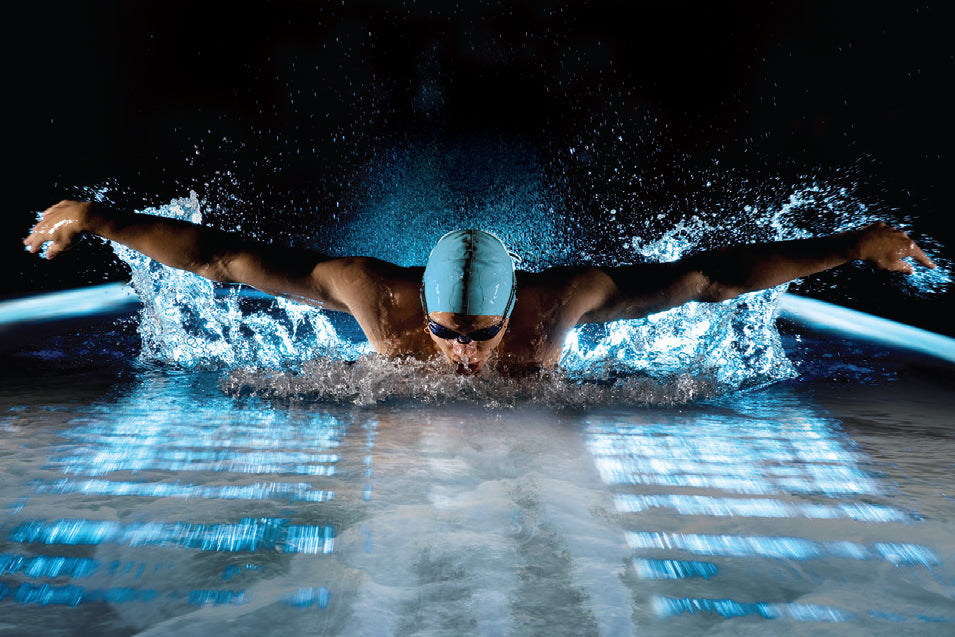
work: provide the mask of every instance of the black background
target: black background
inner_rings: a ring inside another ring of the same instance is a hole
[[[584,172],[567,156],[567,148],[586,146],[603,168],[639,164],[643,173],[661,176],[637,198],[647,204],[679,202],[684,184],[669,177],[714,164],[750,179],[787,182],[813,171],[853,170],[877,205],[906,212],[916,233],[927,233],[942,243],[943,256],[952,257],[955,237],[949,225],[949,182],[955,165],[950,94],[955,73],[954,12],[951,3],[599,1],[585,2],[388,2],[381,0],[333,2],[208,3],[165,0],[161,2],[34,3],[5,18],[6,174],[3,251],[9,258],[0,294],[8,295],[123,278],[122,267],[85,245],[48,264],[24,253],[20,243],[36,212],[89,186],[111,185],[113,203],[137,207],[160,204],[207,186],[211,175],[231,172],[231,194],[255,205],[244,213],[252,229],[295,238],[361,185],[361,169],[370,157],[398,139],[467,135],[517,139],[535,148],[543,170],[570,184]],[[870,290],[860,290],[849,302],[864,309],[952,334],[948,296],[928,300],[881,297],[878,277]],[[607,212],[597,203],[616,183],[611,179],[567,187],[567,195],[596,219]],[[624,135],[632,141],[621,151],[609,141]]]

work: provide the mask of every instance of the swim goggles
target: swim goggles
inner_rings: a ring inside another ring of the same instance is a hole
[[[500,323],[488,327],[473,331],[468,334],[461,334],[457,332],[439,324],[428,318],[427,323],[429,329],[437,338],[447,340],[455,340],[460,343],[467,344],[473,341],[486,341],[495,337],[503,327],[506,319],[502,319]]]

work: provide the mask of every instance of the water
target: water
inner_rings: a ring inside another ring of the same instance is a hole
[[[875,323],[864,341],[820,331],[810,309],[785,295],[786,286],[719,304],[690,304],[646,319],[579,328],[566,341],[560,368],[520,381],[488,372],[464,379],[430,362],[378,359],[351,319],[172,270],[119,246],[112,247],[131,270],[131,290],[115,285],[4,305],[6,357],[11,363],[0,398],[3,468],[0,477],[0,634],[20,634],[25,626],[50,634],[264,634],[311,632],[346,635],[654,635],[799,633],[835,626],[847,634],[949,634],[955,621],[955,536],[952,525],[952,383],[951,341]],[[553,233],[562,220],[530,168],[503,191],[491,170],[477,171],[504,200],[488,199],[465,213],[503,223],[497,230],[531,270],[566,261],[572,244],[583,243],[577,261],[671,260],[715,241],[793,238],[867,223],[869,210],[844,189],[808,184],[775,206],[740,206],[737,224],[705,211],[635,234],[612,219],[583,237]],[[398,232],[412,202],[427,209],[437,234],[463,214],[450,205],[460,186],[433,189],[435,160],[410,154],[399,161],[404,185],[396,197],[370,187],[362,208],[322,250],[373,253],[401,264],[419,263],[431,243],[426,232],[401,245],[374,239]],[[200,222],[212,205],[194,193],[147,212]],[[937,294],[947,286],[947,266],[894,293]],[[834,309],[823,307],[823,327],[833,325]],[[857,332],[862,324],[857,313],[846,320]],[[781,299],[789,318],[776,324]],[[49,321],[26,326],[26,314]]]
[[[45,634],[238,634],[443,635],[655,635],[800,633],[835,627],[845,635],[950,634],[955,618],[952,398],[951,342],[891,324],[870,323],[866,340],[829,332],[838,313],[829,305],[816,312],[778,288],[716,305],[692,304],[645,319],[577,329],[567,340],[559,369],[519,381],[489,372],[471,379],[448,374],[432,363],[376,358],[352,320],[240,288],[219,286],[113,246],[132,271],[132,290],[115,285],[5,304],[3,349],[9,364],[0,398],[0,608],[0,634],[21,634],[25,625]],[[810,234],[797,221],[806,208],[831,208],[828,231],[866,221],[866,211],[840,190],[809,186],[776,207],[747,211],[746,237],[785,238]],[[674,260],[722,232],[704,212],[640,238],[621,229],[614,237],[635,258]],[[567,245],[556,240],[535,254],[531,234],[506,237],[532,270],[565,259]],[[208,205],[194,194],[149,212],[200,222]],[[407,198],[370,198],[386,225],[406,214]],[[944,268],[897,293],[936,294],[947,285]],[[414,263],[426,247],[378,245],[396,263]],[[362,236],[360,219],[340,237],[339,251],[351,252]],[[523,201],[540,186],[530,181],[514,198]],[[861,314],[850,314],[844,321],[860,334]],[[552,215],[543,204],[517,216]]]
[[[560,376],[492,400],[506,380],[493,378],[469,390],[460,380],[360,358],[354,363],[322,359],[283,367],[184,368],[139,353],[138,318],[115,308],[121,318],[49,323],[44,331],[8,325],[5,342],[10,365],[0,395],[0,608],[0,634],[22,634],[24,627],[45,634],[228,634],[461,635],[796,634],[831,630],[856,635],[950,634],[955,620],[955,539],[952,468],[955,444],[951,429],[953,371],[949,362],[784,321],[779,340],[797,375],[755,390],[728,392],[686,373],[684,389],[670,387],[671,375]],[[339,394],[318,391],[324,365],[328,376],[357,368]],[[389,396],[384,378],[398,372]]]

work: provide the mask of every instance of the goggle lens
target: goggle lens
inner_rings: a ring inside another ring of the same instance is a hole
[[[465,344],[474,341],[486,341],[495,337],[500,331],[504,325],[503,321],[495,325],[477,330],[465,335],[457,332],[428,319],[428,326],[432,334],[441,339],[449,340],[453,339]]]

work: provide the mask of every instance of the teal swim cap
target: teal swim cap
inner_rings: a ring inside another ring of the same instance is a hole
[[[509,316],[514,304],[516,285],[513,260],[501,240],[488,232],[474,229],[453,231],[443,236],[437,243],[430,254],[422,282],[422,300],[427,312],[442,311],[465,315],[490,315]]]

